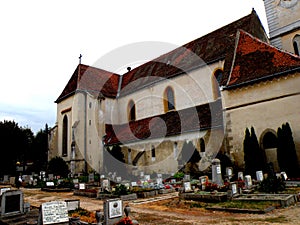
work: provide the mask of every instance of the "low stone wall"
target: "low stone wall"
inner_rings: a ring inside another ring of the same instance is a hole
[[[180,199],[189,200],[199,201],[208,202],[223,202],[227,200],[227,193],[219,192],[217,193],[203,193],[199,194],[191,193],[180,193],[179,196]]]
[[[122,195],[120,196],[121,200],[126,201],[137,200],[137,194],[136,193],[132,193],[134,194]]]
[[[158,195],[158,190],[153,190],[149,191],[145,191],[139,192],[136,193],[138,198],[146,198],[153,197],[157,195]]]
[[[241,195],[233,199],[233,200],[246,201],[270,201],[275,202],[281,205],[281,207],[286,207],[296,203],[298,200],[296,195],[290,194],[249,194],[245,195]]]

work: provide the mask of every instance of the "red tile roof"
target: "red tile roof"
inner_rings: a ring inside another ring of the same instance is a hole
[[[254,37],[245,31],[239,30],[237,34],[237,43],[234,54],[230,76],[227,84],[225,88],[230,88],[238,86],[244,85],[266,79],[272,78],[294,70],[300,71],[300,57],[292,54],[285,51],[280,50]]]
[[[233,52],[234,48],[236,33],[238,29],[242,29],[261,39],[261,40],[268,41],[267,36],[261,23],[254,9],[251,14],[212,32],[206,35],[188,43],[174,50],[159,57],[136,68],[127,73],[123,77],[121,95],[125,95],[138,89],[149,85],[157,80],[157,77],[166,79],[172,77],[200,66],[204,63],[208,64],[214,61],[224,59],[228,52]],[[223,76],[225,80],[221,83],[226,83],[227,74]]]
[[[101,92],[103,96],[108,97],[115,97],[117,93],[119,80],[119,75],[100,69],[93,67],[81,64],[79,64],[73,74],[69,81],[62,92],[58,98],[55,102],[58,103],[69,96],[73,94],[77,91],[86,91],[93,95],[97,95]]]
[[[209,104],[201,105],[177,111],[171,111],[165,114],[155,116],[119,125],[106,124],[106,135],[104,141],[105,145],[124,144],[132,142],[135,142],[147,139],[151,139],[162,138],[181,134],[189,132],[211,129],[218,127],[222,127],[223,124],[222,119],[222,110],[221,101],[218,100]]]

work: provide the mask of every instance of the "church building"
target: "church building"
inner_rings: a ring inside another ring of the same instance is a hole
[[[254,127],[260,147],[264,153],[266,162],[272,162],[276,171],[281,171],[277,158],[277,129],[286,123],[290,125],[295,143],[298,167],[300,163],[300,83],[300,0],[264,0],[269,29],[269,37],[266,33],[254,9],[250,14],[139,66],[121,75],[88,65],[79,64],[62,92],[55,102],[57,106],[57,122],[51,131],[49,149],[49,160],[56,156],[62,157],[68,164],[72,174],[94,171],[101,174],[115,172],[121,176],[128,174],[137,175],[141,172],[148,174],[173,174],[182,168],[203,171],[209,168],[213,159],[220,155],[229,159],[234,166],[242,170],[245,166],[243,144],[246,129]]]

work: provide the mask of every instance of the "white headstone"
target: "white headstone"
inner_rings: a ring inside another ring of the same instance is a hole
[[[80,190],[84,190],[85,188],[85,183],[79,183],[79,188]]]
[[[191,187],[191,183],[189,182],[184,182],[184,190],[185,192],[189,192],[192,191]]]
[[[256,177],[258,182],[259,180],[259,182],[263,181],[264,177],[263,176],[263,172],[261,171],[256,171]]]
[[[243,172],[238,172],[238,180],[244,180]]]
[[[281,172],[281,174],[284,180],[287,180],[288,178],[286,172]]]
[[[250,188],[252,185],[252,179],[250,175],[245,175],[245,182],[246,188]]]
[[[64,223],[69,221],[68,214],[67,203],[64,201],[53,201],[51,202],[47,202],[42,204],[42,221],[44,225],[49,224]]]

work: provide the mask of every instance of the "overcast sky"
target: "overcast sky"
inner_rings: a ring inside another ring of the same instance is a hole
[[[92,0],[83,1],[75,0],[53,0],[49,1],[33,0],[12,0],[0,2],[0,19],[1,23],[0,44],[1,85],[0,92],[0,121],[7,120],[13,120],[21,126],[30,128],[35,132],[44,128],[46,123],[51,127],[55,126],[56,116],[56,106],[54,102],[60,94],[77,66],[79,54],[83,55],[82,64],[93,65],[100,58],[117,48],[139,42],[156,41],[169,43],[173,45],[180,46],[251,13],[253,7],[256,11],[268,33],[263,0],[211,0],[207,1],[201,0],[126,0],[112,0],[108,1]]]

